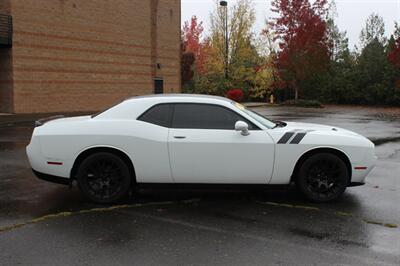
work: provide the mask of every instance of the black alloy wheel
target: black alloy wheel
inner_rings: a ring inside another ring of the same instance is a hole
[[[345,163],[344,163],[342,159],[335,155],[330,153],[317,153],[306,159],[301,166],[297,176],[296,183],[298,187],[309,200],[316,202],[326,202],[334,200],[340,197],[344,192],[349,182],[349,173]]]
[[[125,162],[115,154],[103,152],[91,155],[85,159],[79,167],[77,180],[79,188],[87,198],[97,203],[108,204],[117,202],[127,195],[131,186],[132,179],[130,173],[129,168]]]

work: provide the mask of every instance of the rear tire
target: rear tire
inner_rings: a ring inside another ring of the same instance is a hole
[[[349,173],[346,165],[344,161],[336,155],[329,153],[317,153],[306,159],[302,164],[297,174],[296,184],[300,191],[310,200],[314,202],[327,202],[335,200],[343,194],[349,182]]]
[[[129,168],[123,159],[114,154],[105,152],[96,153],[89,156],[82,162],[78,170],[77,177],[78,186],[82,193],[90,200],[97,203],[108,204],[118,202],[128,194],[131,187],[132,180]]]

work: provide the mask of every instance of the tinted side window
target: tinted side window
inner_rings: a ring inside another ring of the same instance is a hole
[[[170,121],[171,109],[171,105],[167,104],[161,104],[152,107],[143,114],[136,120],[138,120],[146,122],[165,127],[169,127]]]
[[[174,108],[175,109],[172,124],[172,128],[183,128],[206,129],[216,129],[233,130],[236,122],[240,120],[249,123],[249,129],[254,129],[255,127],[253,124],[238,114],[226,108],[219,106],[215,105],[201,104],[176,104]]]

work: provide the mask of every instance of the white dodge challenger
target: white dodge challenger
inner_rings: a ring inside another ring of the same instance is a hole
[[[34,172],[40,179],[68,185],[76,180],[79,188],[90,200],[100,203],[111,203],[120,200],[136,186],[145,183],[204,184],[286,184],[295,183],[299,189],[310,201],[325,202],[333,200],[341,196],[347,187],[363,184],[367,175],[374,166],[376,159],[373,143],[359,134],[340,128],[322,125],[290,122],[272,121],[226,98],[185,94],[170,94],[136,97],[126,100],[101,113],[95,115],[68,118],[56,117],[37,121],[30,143],[27,147],[27,155]]]

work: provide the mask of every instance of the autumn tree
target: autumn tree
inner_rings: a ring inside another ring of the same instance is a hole
[[[259,54],[261,56],[267,57],[272,55],[276,55],[278,49],[278,45],[275,41],[275,36],[273,31],[267,26],[267,27],[263,29],[259,35],[259,36],[260,37],[255,40],[255,44]]]
[[[245,61],[255,59],[253,58],[255,46],[251,46],[253,36],[251,31],[255,21],[255,12],[253,2],[250,0],[242,0],[231,6],[228,15],[228,33],[229,47],[228,58],[229,70],[232,71],[236,67]],[[217,50],[221,65],[224,63],[225,51],[225,37],[224,32],[225,12],[219,5],[217,0],[214,12],[211,15],[211,20],[210,39],[212,46]]]
[[[390,63],[391,68],[390,66],[387,77],[392,78],[393,86],[393,94],[391,98],[392,100],[392,104],[400,105],[400,27],[396,22],[395,26],[395,30],[390,39],[388,46],[387,56]]]
[[[388,56],[389,61],[397,68],[400,70],[400,27],[396,22],[395,27],[395,31],[393,35],[392,36],[393,39],[392,44],[390,44]]]
[[[243,0],[229,6],[228,17],[229,48],[228,55],[228,63],[229,79],[225,81],[224,74],[226,49],[225,51],[225,10],[219,6],[219,1],[215,1],[215,8],[210,17],[210,34],[206,41],[205,49],[208,55],[205,61],[205,73],[199,77],[199,84],[196,88],[197,91],[202,90],[219,94],[223,94],[228,89],[233,87],[242,89],[247,92],[253,84],[253,78],[255,74],[255,68],[260,62],[260,58],[254,40],[252,30],[255,20],[255,15],[254,4],[252,0]]]
[[[273,18],[269,23],[269,25],[276,35],[276,39],[279,43],[280,49],[277,56],[277,60],[276,64],[280,72],[280,75],[294,91],[295,99],[298,99],[302,83],[313,76],[325,71],[329,65],[330,53],[330,45],[328,35],[326,17],[328,9],[327,0],[315,0],[312,5],[309,0],[274,0],[272,3],[272,11],[276,13],[277,17]]]
[[[273,60],[273,56],[269,55],[263,60],[263,63],[255,67],[252,82],[252,86],[250,90],[250,97],[257,99],[265,99],[271,94],[276,80],[275,74],[275,69]]]
[[[278,48],[276,43],[274,40],[274,34],[268,27],[263,30],[255,40],[255,46],[257,50],[259,57],[259,62],[254,68],[255,71],[253,75],[252,82],[252,87],[250,90],[250,96],[255,99],[266,99],[273,91],[279,80],[278,76],[279,74],[276,68],[274,63]]]
[[[181,82],[182,86],[184,86],[193,79],[194,75],[194,71],[193,68],[195,61],[195,56],[193,52],[190,52],[186,51],[185,45],[183,41],[181,44]]]
[[[204,71],[205,57],[206,55],[203,48],[202,38],[203,30],[204,32],[203,22],[199,22],[196,16],[192,16],[191,20],[185,22],[182,31],[182,37],[185,49],[185,52],[193,53],[195,60],[196,69],[199,73],[203,73]]]

